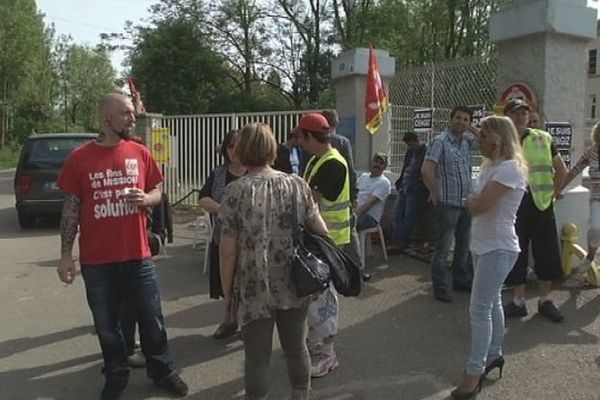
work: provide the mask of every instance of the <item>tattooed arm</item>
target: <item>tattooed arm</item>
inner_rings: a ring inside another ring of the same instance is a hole
[[[77,232],[79,223],[80,201],[78,197],[72,195],[68,195],[64,202],[60,226],[61,244],[61,254],[60,263],[57,271],[60,280],[68,284],[72,283],[75,277],[75,265],[72,256],[72,251],[74,242]]]

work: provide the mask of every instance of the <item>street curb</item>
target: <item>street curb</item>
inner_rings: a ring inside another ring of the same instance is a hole
[[[11,172],[17,171],[16,170],[16,168],[8,168],[10,169],[0,170],[0,173]]]

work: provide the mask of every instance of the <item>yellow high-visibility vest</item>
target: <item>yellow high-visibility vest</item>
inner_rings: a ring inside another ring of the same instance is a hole
[[[338,245],[343,245],[350,242],[350,196],[348,167],[346,161],[335,148],[331,148],[319,158],[313,156],[309,161],[305,170],[304,178],[309,184],[312,178],[323,164],[328,160],[335,159],[344,165],[346,171],[343,189],[335,200],[331,201],[322,196],[319,204],[320,212],[328,228],[331,239]],[[311,174],[306,174],[308,170]]]
[[[554,172],[553,161],[551,153],[551,147],[553,140],[552,136],[547,132],[537,129],[530,129],[529,133],[524,139],[522,144],[524,155],[529,167],[529,186],[532,197],[537,208],[542,211],[548,208],[552,203],[554,196]]]

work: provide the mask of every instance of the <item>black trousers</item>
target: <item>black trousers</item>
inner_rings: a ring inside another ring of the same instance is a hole
[[[550,281],[561,277],[563,273],[561,263],[559,248],[560,243],[558,238],[553,203],[546,210],[539,210],[534,203],[531,195],[528,190],[524,195],[517,213],[515,228],[518,236],[521,251],[513,268],[506,280],[506,284],[511,285],[526,284],[527,269],[529,261],[529,246],[531,242],[532,254],[534,262],[533,268],[539,280]]]

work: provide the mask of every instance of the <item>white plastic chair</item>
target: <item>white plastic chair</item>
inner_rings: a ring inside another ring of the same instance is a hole
[[[385,262],[388,258],[383,231],[380,224],[375,227],[366,229],[358,232],[359,236],[360,250],[360,255],[363,268],[366,268],[366,247],[368,246],[370,253],[371,251],[371,244],[370,233],[378,233],[380,239],[380,243],[382,247]]]
[[[209,252],[210,242],[212,238],[213,230],[212,223],[209,212],[203,211],[202,215],[197,217],[193,224],[194,230],[194,237],[193,241],[192,248],[196,248],[200,244],[204,244],[204,253],[203,272],[205,275],[208,271],[209,263]]]

